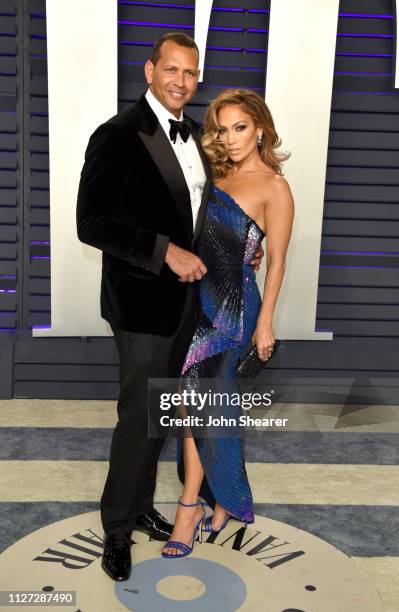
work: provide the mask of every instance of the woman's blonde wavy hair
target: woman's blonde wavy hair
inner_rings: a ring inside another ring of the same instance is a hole
[[[224,178],[234,166],[234,162],[230,159],[226,150],[219,138],[218,123],[218,114],[222,108],[231,105],[238,105],[246,113],[251,116],[257,128],[261,128],[263,132],[262,144],[259,148],[260,155],[264,163],[278,174],[282,175],[282,163],[290,157],[290,153],[275,152],[277,148],[281,146],[281,141],[275,129],[272,116],[265,102],[257,93],[247,89],[228,89],[220,93],[211,103],[206,114],[204,124],[204,133],[202,137],[202,145],[212,169],[213,179],[218,180]]]

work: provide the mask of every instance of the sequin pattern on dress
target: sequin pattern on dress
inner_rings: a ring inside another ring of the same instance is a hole
[[[201,314],[182,369],[182,381],[187,389],[198,389],[201,379],[229,380],[230,389],[235,388],[236,366],[239,356],[250,341],[255,328],[261,304],[261,299],[254,272],[250,264],[264,235],[260,228],[226,192],[212,185],[206,214],[199,239],[198,254],[207,267],[207,273],[200,282],[200,298]],[[238,437],[217,438],[199,438],[195,440],[205,475],[200,494],[211,506],[217,501],[231,514],[242,521],[253,522],[253,501],[245,467],[243,439]],[[182,457],[182,442],[178,441],[178,469],[180,478],[184,483],[184,465]],[[241,413],[238,407],[228,415],[238,418]]]

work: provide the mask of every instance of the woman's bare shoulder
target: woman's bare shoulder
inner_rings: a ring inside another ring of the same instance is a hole
[[[265,205],[269,205],[271,203],[276,203],[283,201],[292,201],[292,193],[287,179],[283,176],[272,171],[262,172],[257,178],[256,191],[261,197]]]
[[[290,192],[290,187],[287,179],[283,176],[274,172],[268,172],[263,175],[261,179],[262,183],[261,187],[267,188],[278,194],[282,194]]]
[[[286,178],[281,174],[277,174],[277,172],[270,172],[265,177],[265,182],[273,189],[279,189],[283,191],[290,188],[290,186]]]

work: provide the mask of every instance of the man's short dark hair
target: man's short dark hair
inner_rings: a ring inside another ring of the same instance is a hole
[[[157,40],[154,44],[150,61],[155,65],[158,61],[160,57],[162,45],[167,41],[171,41],[182,47],[191,48],[196,50],[199,57],[199,51],[198,47],[193,38],[188,35],[184,33],[177,32],[165,33],[159,40]]]

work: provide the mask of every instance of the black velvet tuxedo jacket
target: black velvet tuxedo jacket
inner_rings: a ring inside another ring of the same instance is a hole
[[[102,250],[101,314],[114,327],[135,332],[171,336],[177,330],[186,297],[187,283],[182,283],[164,262],[169,241],[193,252],[205,212],[209,188],[210,170],[200,145],[200,128],[194,121],[192,135],[198,147],[208,179],[205,185],[194,236],[190,195],[182,170],[169,140],[144,96],[136,104],[99,126],[90,138],[80,179],[77,207],[77,223],[78,237],[82,242]]]

